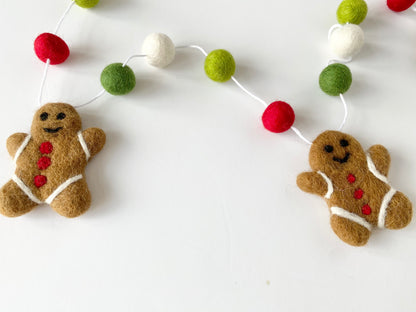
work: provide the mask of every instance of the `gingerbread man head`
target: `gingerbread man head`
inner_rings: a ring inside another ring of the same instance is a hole
[[[35,113],[31,129],[32,136],[37,140],[46,141],[59,137],[72,136],[76,135],[81,129],[82,125],[81,118],[75,109],[71,105],[62,103],[50,103],[43,106]]]
[[[358,141],[350,135],[336,131],[325,131],[316,138],[311,147],[309,157],[310,166],[314,170],[324,172],[330,176],[338,173],[351,172],[356,171],[356,169],[366,166],[366,154]]]

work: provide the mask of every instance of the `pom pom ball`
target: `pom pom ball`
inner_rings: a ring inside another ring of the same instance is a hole
[[[75,3],[79,6],[83,8],[91,8],[95,6],[99,3],[99,0],[75,0]]]
[[[266,129],[272,132],[277,133],[281,133],[289,130],[292,126],[295,120],[295,115],[294,111],[290,105],[285,102],[278,101],[270,104],[266,109],[262,117],[263,124]]]
[[[167,35],[159,33],[154,33],[147,36],[144,42],[142,47],[142,51],[146,56],[147,61],[150,65],[161,68],[165,67],[172,63],[175,57],[176,50],[173,42]]]
[[[113,63],[115,64],[108,65],[103,71],[101,75],[101,83],[104,89],[109,93],[113,95],[123,95],[127,94],[133,90],[136,84],[136,80],[135,75],[131,68],[127,66],[123,66],[123,64],[119,63]]]
[[[364,21],[367,15],[368,9],[366,2],[363,0],[343,0],[339,6],[337,12],[337,19],[340,24],[344,24],[349,23],[358,25]]]
[[[322,90],[328,95],[337,96],[346,92],[350,87],[352,83],[352,75],[350,69],[346,65],[338,63],[330,65],[324,69],[320,75],[319,79],[319,83]]]
[[[228,51],[220,49],[221,50],[214,50],[206,57],[204,69],[208,77],[214,81],[219,82],[225,82],[231,79],[235,72],[236,66],[235,61],[232,55]]]
[[[59,37],[53,34],[49,33],[43,33],[37,37],[34,43],[34,49],[36,54],[41,61],[46,63],[49,58],[50,64],[55,65],[60,64],[66,61],[70,54],[70,51],[66,43]]]
[[[334,30],[331,36],[329,41],[331,49],[338,58],[347,59],[351,58],[359,52],[363,46],[365,41],[364,34],[360,26],[353,24],[348,24]]]
[[[397,12],[401,12],[406,10],[410,8],[416,1],[416,0],[387,0],[387,4],[389,8],[393,11]]]

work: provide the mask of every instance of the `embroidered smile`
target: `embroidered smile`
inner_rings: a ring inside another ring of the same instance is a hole
[[[342,158],[333,157],[333,160],[342,164],[342,163],[346,163],[349,159],[350,155],[351,154],[347,152],[344,158],[340,159]]]
[[[44,131],[48,133],[56,133],[63,129],[63,127],[59,127],[57,128],[53,128],[55,129],[49,128],[44,128]]]

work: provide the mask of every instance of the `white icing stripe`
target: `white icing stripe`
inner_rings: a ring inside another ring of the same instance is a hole
[[[12,175],[12,179],[27,196],[34,202],[38,204],[42,204],[44,203],[51,204],[56,197],[70,185],[82,179],[83,178],[82,174],[81,174],[69,179],[62,184],[43,202],[36,197],[32,192],[16,174]]]
[[[367,154],[367,158],[368,168],[373,175],[377,178],[383,182],[387,184],[389,184],[387,177],[381,174],[376,168],[376,167],[369,154]]]
[[[12,177],[12,179],[20,188],[32,201],[38,204],[42,204],[42,201],[39,200],[24,183],[20,178],[19,179],[15,173]]]
[[[69,179],[59,186],[45,201],[45,203],[50,204],[51,204],[56,197],[70,185],[73,183],[74,183],[83,178],[82,174],[80,174]]]
[[[324,172],[318,171],[318,174],[320,174],[326,182],[327,184],[327,194],[325,196],[326,199],[330,199],[331,196],[334,190],[332,182],[328,177],[328,176],[323,173]]]
[[[345,218],[354,222],[366,228],[370,231],[371,231],[372,227],[370,223],[368,222],[363,218],[353,213],[347,211],[341,208],[337,207],[331,207],[331,211],[333,215],[336,215],[340,217]]]
[[[86,156],[87,162],[91,156],[90,153],[90,152],[86,143],[83,136],[81,131],[79,131],[78,134],[78,138],[83,150],[84,150],[84,152]]]
[[[385,217],[386,219],[388,205],[389,205],[393,197],[396,193],[397,192],[395,189],[391,188],[388,193],[384,196],[380,209],[379,215],[378,218],[378,227],[383,228],[385,227]]]
[[[31,135],[27,135],[25,139],[20,146],[16,152],[13,160],[15,164],[22,153],[30,141],[31,137]]]

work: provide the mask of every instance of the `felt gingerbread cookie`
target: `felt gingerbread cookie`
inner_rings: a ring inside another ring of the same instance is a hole
[[[324,197],[330,209],[331,215],[330,223],[333,230],[342,241],[354,246],[364,246],[368,241],[373,227],[377,226],[381,228],[400,229],[408,225],[412,218],[412,204],[404,194],[391,187],[387,179],[390,163],[390,156],[386,148],[380,145],[371,146],[366,154],[359,142],[351,136],[337,131],[325,131],[313,143],[310,150],[309,161],[313,172],[306,172],[299,175],[297,179],[297,184],[303,191],[316,194]]]
[[[14,158],[16,169],[12,179],[0,189],[0,213],[9,217],[16,217],[27,213],[40,204],[47,203],[58,213],[68,218],[77,217],[90,208],[91,196],[85,178],[84,172],[88,161],[98,153],[103,148],[106,138],[105,134],[101,129],[91,128],[82,131],[81,119],[77,112],[71,105],[60,103],[51,103],[43,106],[35,114],[31,128],[31,134],[17,133],[9,137],[7,144],[8,153]]]

